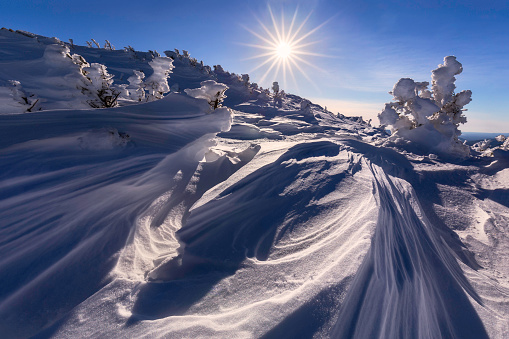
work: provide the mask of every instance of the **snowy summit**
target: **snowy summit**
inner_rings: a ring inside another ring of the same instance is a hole
[[[380,108],[380,124],[332,112],[303,98],[287,93],[275,78],[271,90],[251,82],[248,74],[234,74],[219,65],[211,67],[192,57],[188,51],[140,52],[129,46],[118,50],[107,40],[103,46],[94,40],[84,47],[29,32],[0,29],[0,321],[1,338],[491,338],[509,338],[509,137],[500,134],[492,145],[488,140],[471,147],[461,141],[461,126],[468,117],[467,107],[476,94],[467,89],[456,89],[455,81],[462,71],[461,56],[440,59],[429,80],[402,78],[390,89],[395,100]]]

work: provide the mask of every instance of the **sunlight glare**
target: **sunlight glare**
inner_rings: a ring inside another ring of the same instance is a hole
[[[279,57],[285,59],[283,58],[291,57],[292,51],[291,47],[290,46],[287,42],[282,42],[278,45],[277,49],[277,53]]]
[[[272,29],[270,29],[258,19],[257,19],[264,33],[260,34],[246,27],[244,28],[261,41],[257,44],[244,44],[261,50],[264,52],[247,59],[256,59],[261,58],[265,59],[248,73],[250,73],[263,67],[266,69],[264,75],[258,80],[261,85],[266,78],[270,76],[272,81],[278,81],[279,72],[282,71],[283,75],[283,83],[286,87],[286,74],[290,74],[296,87],[298,87],[296,82],[293,68],[297,69],[308,81],[312,81],[301,66],[303,64],[324,72],[312,62],[305,60],[315,56],[327,56],[317,53],[308,51],[304,49],[319,42],[316,40],[310,40],[309,37],[324,25],[327,21],[324,22],[310,31],[305,31],[304,27],[312,13],[308,14],[303,21],[298,24],[297,19],[298,7],[295,11],[289,26],[290,27],[286,27],[283,14],[280,21],[278,23],[269,5],[268,9],[270,14],[272,25]]]

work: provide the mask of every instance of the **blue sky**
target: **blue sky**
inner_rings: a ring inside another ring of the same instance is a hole
[[[430,72],[448,55],[455,55],[465,68],[457,78],[457,90],[472,89],[473,101],[468,105],[466,114],[469,121],[462,131],[509,132],[509,95],[505,94],[509,75],[509,2],[500,0],[492,1],[467,0],[459,1],[394,1],[274,0],[266,2],[253,0],[235,1],[133,1],[129,0],[89,1],[83,2],[64,0],[16,0],[0,4],[0,25],[8,28],[24,30],[47,36],[55,36],[64,41],[72,38],[76,44],[85,45],[85,41],[93,38],[100,43],[107,39],[118,48],[130,45],[139,50],[155,49],[160,52],[175,48],[188,50],[193,56],[209,65],[220,64],[226,69],[239,74],[249,72],[265,59],[248,59],[264,51],[244,44],[266,44],[248,30],[267,37],[257,18],[273,31],[268,8],[269,4],[278,23],[283,15],[287,26],[298,7],[295,28],[311,13],[301,31],[302,35],[327,22],[303,41],[313,43],[306,51],[327,56],[304,55],[304,59],[320,69],[299,63],[307,78],[294,68],[296,84],[290,80],[284,85],[281,73],[276,77],[273,71],[260,85],[267,87],[273,81],[280,81],[281,88],[325,105],[332,111],[374,118],[391,96],[387,93],[399,78],[409,77],[419,81],[430,81]],[[250,73],[252,82],[259,81],[267,69],[263,67]]]

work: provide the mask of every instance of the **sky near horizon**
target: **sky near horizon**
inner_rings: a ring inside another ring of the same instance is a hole
[[[17,0],[0,3],[0,26],[58,38],[66,42],[71,37],[76,45],[84,45],[92,38],[102,44],[106,38],[119,49],[129,45],[140,51],[188,50],[192,56],[210,65],[220,64],[227,70],[240,74],[249,73],[252,81],[269,88],[274,80],[287,92],[296,94],[328,107],[331,111],[351,115],[362,115],[378,124],[376,116],[393,97],[388,93],[400,78],[409,77],[417,81],[430,81],[431,72],[448,55],[455,55],[463,65],[463,73],[457,76],[457,92],[469,88],[473,93],[473,101],[466,106],[468,123],[459,129],[465,131],[509,133],[509,97],[506,84],[509,77],[509,2],[500,0],[491,1],[469,0],[455,1],[422,0],[408,1],[401,0],[383,1],[291,0],[245,1],[225,0],[154,1],[146,2],[122,0],[76,2],[65,0]],[[287,70],[285,80],[282,66],[276,76],[276,65],[268,72],[272,61],[256,68],[271,56],[254,57],[267,53],[271,34],[277,39],[273,21],[281,32],[284,25],[287,36],[291,25],[297,41],[302,36],[302,53]]]

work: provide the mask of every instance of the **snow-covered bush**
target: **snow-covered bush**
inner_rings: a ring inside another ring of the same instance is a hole
[[[54,45],[49,45],[45,50],[43,57],[46,68],[48,83],[54,86],[58,86],[62,92],[62,96],[69,97],[74,102],[69,102],[70,107],[80,107],[81,105],[96,108],[100,108],[113,107],[117,105],[117,99],[120,93],[113,85],[113,76],[109,73],[104,65],[97,63],[90,64],[81,56],[77,54],[70,54],[69,46]]]
[[[186,94],[195,98],[204,99],[209,103],[210,107],[214,110],[217,108],[222,106],[222,101],[226,98],[225,91],[229,88],[225,84],[219,83],[213,80],[207,80],[200,83],[201,87],[194,89],[186,89],[184,90]]]
[[[4,86],[0,87],[0,114],[7,113],[21,113],[32,112],[40,109],[40,99],[33,94],[27,93],[22,87],[20,82],[15,80],[11,80]]]
[[[241,75],[242,81],[246,87],[249,85],[249,81],[250,79],[248,74],[243,74]]]
[[[117,99],[120,93],[120,92],[112,87],[113,83],[113,76],[109,74],[105,66],[98,63],[93,63],[89,66],[82,69],[86,72],[86,76],[90,83],[82,89],[88,91],[92,99],[87,100],[91,107],[98,108],[108,108],[117,106]]]
[[[134,60],[138,59],[136,52],[132,46],[128,45],[127,47],[124,47],[124,52],[128,53],[130,58]]]
[[[394,96],[394,101],[385,105],[385,109],[378,115],[381,125],[388,126],[392,134],[390,140],[397,143],[400,138],[417,143],[421,146],[440,154],[464,157],[469,156],[469,147],[458,140],[461,133],[457,126],[466,122],[466,118],[463,114],[463,107],[471,101],[471,91],[465,91],[455,94],[455,75],[462,73],[462,66],[454,56],[449,56],[444,59],[444,64],[439,65],[437,69],[432,71],[432,87],[430,92],[428,82],[417,82],[408,78],[403,78],[398,81],[390,93]]]
[[[147,101],[154,101],[162,98],[165,94],[169,92],[170,90],[168,83],[168,79],[172,69],[174,68],[172,59],[168,57],[156,57],[149,63],[153,70],[153,74],[146,79],[144,85],[146,90],[148,90]]]
[[[225,73],[225,72],[221,65],[214,65],[213,68],[214,68],[214,72],[218,74],[220,74]]]
[[[108,40],[105,40],[105,42],[104,49],[109,50],[115,50],[115,47],[112,45],[111,44]]]
[[[138,101],[145,101],[146,96],[145,93],[144,85],[143,80],[145,78],[145,74],[141,71],[135,70],[133,70],[134,75],[132,75],[127,79],[129,83],[127,89],[129,93],[129,97],[131,100]]]
[[[502,144],[496,145],[498,146],[491,147],[491,140],[488,139],[475,143],[472,147],[473,150],[480,153],[481,156],[487,156],[489,157],[494,156],[494,152],[497,150],[509,151],[509,138],[508,138],[503,135],[499,135],[494,139],[498,142]]]
[[[483,152],[490,148],[491,142],[491,140],[486,139],[482,141],[476,142],[471,148],[478,152]]]
[[[278,82],[273,82],[272,87],[273,93],[274,91],[274,96],[277,97],[279,93],[279,89],[280,90]]]
[[[97,41],[94,40],[96,39],[91,39],[91,40],[95,45],[97,48],[100,48],[100,46],[97,42]]]
[[[310,104],[311,104],[309,100],[305,99],[303,99],[300,104],[300,107],[301,111],[306,111],[310,110]]]

